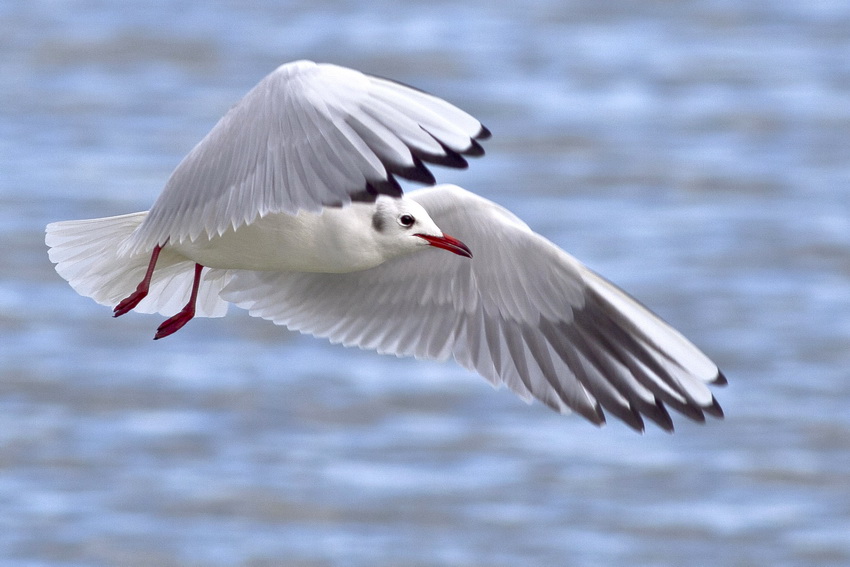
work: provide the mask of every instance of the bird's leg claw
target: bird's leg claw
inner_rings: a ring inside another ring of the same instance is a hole
[[[153,340],[161,339],[174,333],[180,329],[194,317],[195,313],[194,305],[186,305],[180,312],[166,320],[159,326]]]
[[[196,310],[195,306],[198,294],[203,266],[196,263],[194,270],[194,275],[192,288],[188,302],[180,312],[166,320],[159,326],[155,335],[154,340],[161,339],[174,333],[180,329],[194,317]]]
[[[116,305],[113,310],[113,317],[118,317],[128,312],[137,306],[148,294],[151,281],[153,274],[162,246],[156,245],[152,252],[145,276],[135,289],[135,291]]]
[[[148,289],[141,289],[140,285],[131,295],[124,299],[115,306],[113,310],[113,317],[117,317],[127,313],[138,305],[148,294]]]

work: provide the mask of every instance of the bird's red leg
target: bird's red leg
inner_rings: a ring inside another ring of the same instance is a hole
[[[138,305],[148,294],[151,280],[156,264],[159,255],[163,247],[158,245],[153,250],[151,257],[145,276],[131,295],[124,299],[115,306],[113,312],[113,317],[117,317],[128,312]]]
[[[199,289],[201,276],[204,266],[196,263],[195,267],[193,284],[189,301],[180,312],[165,321],[159,326],[155,335],[154,340],[160,339],[170,335],[182,328],[186,323],[194,317],[195,313],[195,306]]]

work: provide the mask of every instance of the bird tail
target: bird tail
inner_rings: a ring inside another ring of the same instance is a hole
[[[49,259],[56,264],[56,271],[81,295],[92,298],[98,303],[112,307],[134,291],[145,275],[150,259],[151,251],[121,254],[122,245],[133,233],[146,217],[148,211],[103,218],[57,222],[47,225],[45,241],[49,249]],[[158,313],[169,316],[178,312],[188,300],[192,285],[194,262],[165,247],[160,253],[147,297],[136,306],[135,310],[144,313]],[[206,269],[202,280],[196,304],[196,316],[219,317],[226,313],[227,304],[218,294],[230,278],[228,270]]]

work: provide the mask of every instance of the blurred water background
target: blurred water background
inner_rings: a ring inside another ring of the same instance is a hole
[[[147,2],[7,0],[0,5],[0,536],[0,564],[11,566],[450,566],[850,565],[850,10],[841,1],[505,1],[151,1]],[[231,105],[278,64],[300,58],[334,62],[402,81],[446,97],[483,120],[494,133],[485,157],[465,172],[437,171],[440,181],[455,182],[508,206],[537,230],[653,307],[718,361],[731,383],[717,392],[728,418],[699,426],[678,418],[674,436],[653,429],[641,436],[614,422],[599,430],[575,416],[560,417],[538,404],[530,406],[453,365],[383,357],[298,335],[233,309],[226,319],[196,320],[167,341],[150,341],[161,317],[132,314],[114,321],[108,309],[76,295],[54,272],[42,241],[47,222],[148,209],[175,165]]]

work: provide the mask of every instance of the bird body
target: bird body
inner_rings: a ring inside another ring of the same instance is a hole
[[[438,185],[403,194],[395,176],[433,183],[427,163],[465,168],[465,157],[483,154],[478,141],[490,134],[476,119],[442,100],[398,84],[337,67],[297,61],[277,69],[234,107],[180,164],[150,211],[97,219],[48,224],[46,240],[58,272],[81,294],[113,307],[116,316],[132,310],[169,315],[154,338],[170,335],[195,316],[222,316],[231,303],[278,324],[336,342],[389,354],[441,360],[451,358],[497,385],[505,384],[526,401],[537,399],[561,413],[575,411],[594,423],[604,423],[606,410],[640,431],[646,417],[668,431],[674,428],[667,407],[696,420],[723,413],[707,385],[726,383],[716,365],[692,343],[634,299],[540,235],[505,208],[455,185]]]
[[[407,198],[391,198],[382,195],[373,203],[353,203],[346,208],[329,207],[318,213],[303,210],[293,215],[286,213],[271,213],[237,229],[229,228],[220,235],[175,243],[168,247],[188,259],[211,268],[235,269],[265,271],[332,272],[340,273],[368,269],[379,265],[389,259],[428,246],[427,240],[413,237],[413,232],[441,237],[442,233],[419,204]],[[416,229],[402,227],[397,220],[402,215],[410,215],[416,224]],[[402,232],[410,232],[412,237],[405,239],[395,237]]]

